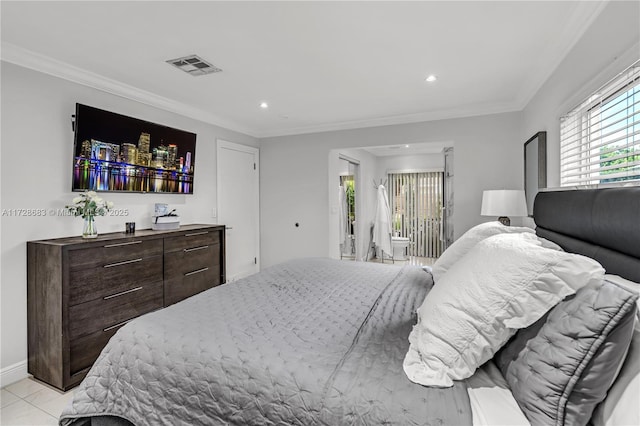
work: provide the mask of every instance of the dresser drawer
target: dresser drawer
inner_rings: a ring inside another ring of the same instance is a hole
[[[115,327],[106,331],[100,330],[89,335],[74,339],[70,343],[70,374],[72,375],[90,367],[97,358],[109,340],[123,324],[121,326]]]
[[[69,304],[73,305],[113,295],[142,285],[151,284],[163,280],[163,260],[161,254],[152,257],[142,258],[135,258],[106,265],[73,270],[69,274]]]
[[[128,290],[95,300],[69,307],[69,336],[71,340],[101,330],[105,330],[130,319],[159,308],[163,307],[163,281],[150,284],[135,284]]]
[[[164,254],[164,275],[165,279],[172,278],[205,268],[210,268],[220,264],[220,244],[214,244],[212,245],[206,245],[183,249],[178,251],[170,252]]]
[[[212,265],[179,274],[174,274],[174,276],[165,280],[164,287],[164,292],[165,306],[178,302],[193,295],[221,284],[221,268],[219,264],[217,265]]]
[[[101,245],[85,249],[71,250],[68,251],[70,269],[84,268],[94,266],[103,266],[139,258],[143,258],[161,254],[163,250],[163,239],[123,239],[121,240],[113,240]]]
[[[186,232],[182,235],[164,238],[164,251],[169,252],[211,245],[220,243],[220,231],[212,229],[210,230],[197,230],[190,232]]]

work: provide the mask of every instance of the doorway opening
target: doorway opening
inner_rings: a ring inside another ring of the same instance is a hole
[[[405,197],[402,202],[405,210],[399,212],[405,226],[398,231],[398,237],[391,241],[391,250],[384,249],[387,258],[396,262],[430,265],[448,245],[453,223],[453,185],[453,141],[445,142],[429,142],[330,150],[328,158],[329,229],[328,238],[328,251],[331,258],[352,260],[355,249],[355,261],[381,261],[384,256],[378,255],[379,245],[374,242],[374,226],[376,218],[379,185],[383,184],[386,189],[389,209],[393,200],[390,184],[390,175],[438,172],[445,190],[440,190],[440,203],[428,203],[434,219],[424,220],[425,213],[413,219],[409,214],[427,202]],[[351,186],[349,175],[353,175],[353,208],[348,200],[347,193],[343,188]],[[391,211],[387,221],[389,237],[394,237]],[[423,250],[428,257],[415,255]],[[415,182],[414,187],[419,188],[420,184]],[[438,192],[430,191],[431,196]],[[431,241],[432,236],[438,241]],[[400,205],[399,198],[396,205]]]
[[[340,161],[339,190],[340,206],[339,221],[340,237],[339,235],[340,253],[340,259],[356,260],[357,249],[356,236],[356,176],[358,164],[348,159],[341,156]]]

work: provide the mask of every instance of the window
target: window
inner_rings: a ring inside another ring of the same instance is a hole
[[[561,186],[589,185],[625,181],[640,181],[640,61],[638,61],[561,119],[560,147],[561,151]]]

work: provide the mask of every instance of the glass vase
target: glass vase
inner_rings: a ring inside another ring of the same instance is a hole
[[[84,238],[96,238],[98,237],[98,233],[96,224],[94,216],[87,216],[84,220],[84,224],[82,236]]]

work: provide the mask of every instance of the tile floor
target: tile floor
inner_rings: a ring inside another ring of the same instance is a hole
[[[46,425],[57,425],[61,412],[70,401],[73,395],[73,390],[64,393],[31,378],[27,378],[0,389],[0,425],[4,426],[23,425],[35,426]]]

